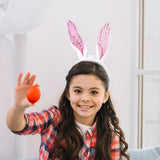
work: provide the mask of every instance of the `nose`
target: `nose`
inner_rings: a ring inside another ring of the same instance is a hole
[[[81,96],[81,100],[85,102],[88,102],[90,99],[90,97],[88,93],[83,93]]]

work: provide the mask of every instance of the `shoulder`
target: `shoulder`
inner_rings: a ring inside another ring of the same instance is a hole
[[[46,109],[43,110],[45,111],[56,112],[60,112],[58,107],[56,106],[52,106]]]
[[[41,111],[41,115],[42,114],[48,117],[49,116],[51,118],[57,117],[58,119],[60,116],[60,111],[58,107],[56,106],[52,106],[48,108]]]
[[[55,122],[57,118],[57,121],[60,117],[60,113],[59,108],[55,106],[51,106],[51,107],[44,109],[40,111],[35,112],[25,113],[25,116],[27,120],[40,122],[41,121],[42,123],[42,121],[46,122],[55,120]]]

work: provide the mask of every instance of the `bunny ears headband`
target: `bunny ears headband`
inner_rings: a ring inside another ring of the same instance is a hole
[[[110,27],[108,23],[105,24],[100,31],[96,45],[96,53],[95,57],[91,57],[87,56],[86,58],[86,54],[87,50],[85,45],[77,31],[76,26],[72,23],[74,22],[68,21],[68,30],[70,41],[72,46],[76,51],[80,59],[85,60],[91,59],[99,62],[103,59],[107,51],[109,43],[110,37]]]

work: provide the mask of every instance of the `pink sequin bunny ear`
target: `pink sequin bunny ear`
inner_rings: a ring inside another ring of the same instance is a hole
[[[106,51],[107,51],[110,39],[110,28],[109,23],[106,23],[102,28],[99,34],[97,42],[97,46],[96,46],[97,48],[96,53],[97,51],[96,55],[97,54],[99,60],[103,60],[102,59],[106,53]]]
[[[86,52],[86,48],[83,41],[82,40],[82,39],[78,33],[76,27],[73,23],[73,22],[69,20],[67,24],[68,26],[68,30],[70,41],[73,47],[76,51],[80,59],[84,57],[85,57]]]
[[[100,31],[97,42],[96,47],[96,56],[90,55],[86,57],[86,52],[87,50],[85,45],[77,31],[76,26],[69,20],[67,24],[68,24],[68,31],[71,44],[76,51],[80,59],[87,60],[101,61],[106,53],[108,49],[110,38],[110,27],[108,23],[105,24]]]

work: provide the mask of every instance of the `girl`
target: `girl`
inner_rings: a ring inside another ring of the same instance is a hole
[[[73,66],[69,72],[66,78],[67,83],[63,93],[59,102],[59,108],[53,106],[39,113],[24,113],[26,108],[33,105],[28,102],[26,98],[26,93],[29,87],[32,86],[35,80],[35,74],[30,77],[30,73],[27,73],[22,83],[21,84],[22,74],[19,75],[15,92],[15,97],[14,102],[7,115],[7,125],[14,133],[22,135],[27,134],[34,134],[39,133],[41,136],[41,140],[39,160],[49,160],[53,159],[70,160],[76,160],[80,159],[89,160],[121,160],[124,155],[128,160],[129,158],[128,154],[126,153],[128,146],[125,140],[124,135],[119,125],[119,121],[114,110],[108,90],[109,82],[108,76],[103,67],[97,63],[89,61],[82,61]]]
[[[41,112],[25,113],[24,112],[27,107],[35,105],[28,102],[26,96],[27,91],[33,84],[37,76],[27,73],[23,81],[22,80],[22,73],[18,76],[17,85],[15,91],[15,97],[14,102],[7,115],[7,125],[13,132],[20,135],[33,134],[39,133],[41,136],[41,140],[39,160],[51,160],[55,159],[60,160],[122,160],[124,155],[129,160],[129,156],[127,153],[128,145],[125,139],[124,134],[119,125],[119,121],[114,110],[108,89],[109,87],[109,78],[104,68],[97,62],[83,60],[83,61],[77,63],[71,68],[66,77],[66,86],[59,102],[59,107],[53,106]],[[79,50],[80,56],[85,56],[85,46],[76,29],[74,24],[69,20],[68,24],[70,40],[73,45]],[[108,45],[109,26],[107,23],[102,29],[97,43],[99,52],[99,59],[103,57]]]

